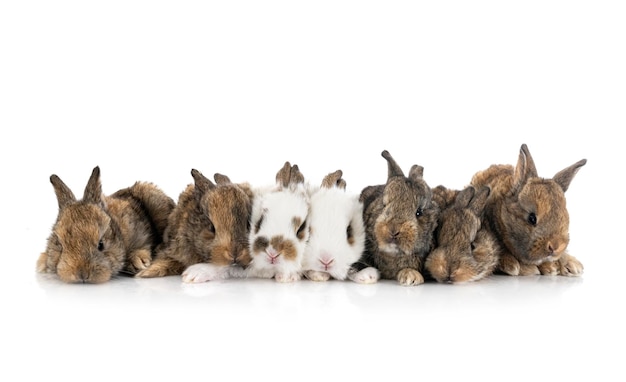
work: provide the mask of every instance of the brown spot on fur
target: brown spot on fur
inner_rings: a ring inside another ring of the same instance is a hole
[[[253,250],[255,253],[260,252],[264,252],[269,245],[269,240],[265,237],[261,236],[256,238],[253,244]]]
[[[274,236],[270,242],[271,246],[287,260],[294,260],[297,256],[297,250],[294,244],[290,240],[286,240],[281,236]]]

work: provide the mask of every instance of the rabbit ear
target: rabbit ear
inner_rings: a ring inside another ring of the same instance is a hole
[[[582,159],[574,164],[558,172],[552,179],[562,188],[565,193],[574,177],[577,173],[580,168],[586,164],[586,159]]]
[[[517,193],[527,181],[529,178],[538,176],[536,168],[534,162],[526,144],[522,144],[519,155],[517,164],[514,171],[513,188],[514,193]]]
[[[458,193],[455,200],[454,205],[459,208],[466,208],[471,202],[475,194],[475,188],[472,186],[468,186],[462,190]]]
[[[413,180],[423,179],[423,174],[424,168],[421,166],[417,165],[413,165],[410,170],[409,172],[409,176],[408,177]]]
[[[100,178],[100,170],[97,165],[93,170],[91,175],[85,188],[84,193],[83,200],[89,203],[102,204],[102,188]]]
[[[210,189],[214,188],[216,186],[209,179],[205,177],[202,173],[195,169],[191,169],[191,174],[194,179],[195,183],[195,187],[198,192],[198,193],[203,194]]]
[[[289,182],[292,185],[301,184],[299,183],[304,183],[304,177],[303,175],[300,171],[298,165],[294,164],[291,168]]]
[[[388,164],[388,179],[395,176],[404,176],[404,174],[402,170],[387,150],[385,150],[380,154],[387,160]]]
[[[342,172],[341,170],[337,170],[337,171],[330,173],[323,178],[321,186],[323,188],[331,188],[336,186],[337,187],[345,190],[346,186],[346,182],[342,178]]]
[[[286,161],[281,169],[277,172],[276,177],[276,183],[283,187],[283,188],[287,188],[289,184],[291,176],[291,164],[287,161]]]
[[[231,182],[229,177],[225,175],[219,173],[215,173],[214,175],[214,179],[216,183],[216,184],[221,185],[230,184]]]
[[[484,186],[476,190],[472,199],[468,205],[468,207],[473,213],[477,215],[481,215],[485,208],[489,196],[492,189],[488,186]]]
[[[72,191],[67,186],[58,176],[54,174],[50,176],[50,181],[53,186],[58,202],[60,211],[70,204],[76,201],[76,199]]]

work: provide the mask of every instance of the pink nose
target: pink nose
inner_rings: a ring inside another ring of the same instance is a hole
[[[323,258],[319,259],[319,260],[322,265],[323,265],[324,269],[324,270],[328,270],[331,266],[331,265],[334,261],[334,259],[332,258]]]
[[[266,251],[266,253],[268,256],[268,260],[271,264],[275,264],[277,261],[278,256],[280,255],[277,251],[272,248],[268,248]]]

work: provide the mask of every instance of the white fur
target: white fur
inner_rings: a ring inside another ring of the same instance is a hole
[[[344,189],[336,187],[327,188],[322,187],[312,191],[310,218],[311,234],[304,253],[303,270],[308,277],[315,281],[325,281],[321,273],[326,273],[334,279],[342,280],[346,279],[351,265],[359,260],[364,250],[365,242],[365,231],[362,214],[364,206],[359,202],[358,195],[349,194]],[[351,227],[354,240],[354,244],[349,244],[347,238],[347,226]]]
[[[274,277],[278,282],[292,282],[301,279],[303,253],[309,233],[308,225],[304,232],[304,237],[301,241],[296,235],[297,230],[293,225],[294,216],[299,218],[301,222],[307,221],[309,210],[309,199],[303,183],[285,188],[258,190],[254,198],[251,217],[250,242],[250,252],[252,260],[246,270],[248,277],[270,278]],[[269,252],[276,251],[270,243],[266,251],[255,252],[254,245],[257,238],[262,237],[271,243],[272,238],[281,236],[283,240],[292,242],[296,250],[296,259],[285,259],[280,252],[272,264]],[[258,232],[255,232],[257,223],[263,215],[263,219]]]
[[[198,263],[190,266],[182,273],[182,281],[186,283],[199,283],[230,278],[232,277],[237,278],[241,278],[245,277],[245,273],[242,267],[236,266],[219,266],[207,263]]]
[[[372,267],[368,267],[356,272],[349,272],[348,278],[353,281],[362,284],[369,284],[376,283],[380,278],[380,273],[376,268]]]

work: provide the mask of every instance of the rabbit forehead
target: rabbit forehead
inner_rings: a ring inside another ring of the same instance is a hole
[[[244,191],[235,186],[224,185],[226,186],[219,186],[213,191],[206,194],[203,199],[209,216],[214,225],[227,228],[246,224],[251,211],[251,205],[250,200]]]
[[[528,213],[533,212],[539,217],[546,218],[550,217],[556,219],[561,218],[565,215],[567,215],[565,195],[560,186],[553,181],[546,179],[536,178],[530,180],[520,191],[517,199],[521,207]]]
[[[103,211],[95,205],[78,203],[74,205],[69,206],[60,212],[59,220],[55,226],[54,231],[61,243],[65,246],[71,243],[78,243],[82,242],[97,243],[105,232],[110,223],[110,217]]]
[[[450,209],[442,212],[438,230],[438,240],[440,246],[449,245],[468,246],[475,238],[476,234],[481,227],[481,219],[466,209]]]
[[[394,177],[389,180],[384,189],[383,194],[383,201],[387,206],[392,205],[396,205],[403,209],[409,208],[411,209],[415,209],[419,207],[423,208],[429,203],[432,197],[432,193],[424,181],[417,181],[400,177]]]

